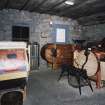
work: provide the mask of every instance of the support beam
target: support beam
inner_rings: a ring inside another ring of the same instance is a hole
[[[23,5],[19,10],[22,10],[26,7],[30,0],[26,0],[26,1]]]
[[[6,5],[7,0],[0,0],[0,10],[4,9],[5,3]]]
[[[49,8],[45,11],[51,11],[51,10],[56,8],[58,6],[62,4],[66,1],[68,0],[62,0],[62,1],[55,4],[56,5],[51,6],[51,8]]]
[[[39,9],[42,5],[48,1],[49,0],[44,0],[35,7],[31,10],[29,11],[32,12],[36,9]]]
[[[88,4],[90,4],[97,1],[98,0],[86,0],[88,1],[84,1],[84,2],[79,4],[78,6],[78,4],[73,6],[74,7],[70,7],[66,10],[62,10],[64,11],[66,11],[59,14],[61,15],[70,13],[70,10],[72,13],[72,11],[80,8]]]
[[[7,0],[4,6],[4,8],[8,8],[8,3],[9,5],[10,0]]]
[[[105,5],[104,4],[104,6],[96,9],[95,7],[94,9],[87,7],[86,9],[87,11],[82,10],[82,8],[80,11],[80,9],[76,11],[77,10],[73,10],[75,11],[67,14],[64,14],[64,16],[71,17],[75,19],[82,18],[82,17],[86,17],[90,16],[88,17],[95,15],[96,14],[97,15],[101,14],[105,12],[105,7],[104,9]]]
[[[80,4],[74,8],[71,8],[71,10],[78,9],[81,7],[86,6],[84,5],[90,4],[97,1],[98,0],[88,0]]]

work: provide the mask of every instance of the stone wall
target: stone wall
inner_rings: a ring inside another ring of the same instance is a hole
[[[105,24],[100,24],[96,25],[86,26],[82,27],[82,32],[81,37],[83,37],[83,39],[89,40],[93,41],[91,40],[97,40],[98,41],[102,40],[105,36]]]
[[[80,34],[80,30],[78,30],[79,25],[78,24],[76,21],[68,18],[65,18],[56,16],[52,16],[44,14],[34,13],[35,12],[31,13],[26,11],[21,11],[13,9],[5,9],[0,11],[0,39],[1,41],[6,40],[6,41],[11,40],[12,40],[12,27],[13,25],[28,26],[30,29],[30,42],[38,42],[42,45],[41,46],[49,42],[52,42],[51,30],[52,30],[51,24],[57,24],[68,25],[70,32],[68,36],[70,36],[69,38],[71,38],[77,36],[77,38]],[[70,43],[72,42],[71,39],[70,39]]]

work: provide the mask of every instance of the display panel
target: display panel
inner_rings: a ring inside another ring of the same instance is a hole
[[[5,50],[1,49],[0,52],[0,73],[8,72],[13,71],[26,71],[27,69],[27,59],[26,58],[24,49],[7,49]]]

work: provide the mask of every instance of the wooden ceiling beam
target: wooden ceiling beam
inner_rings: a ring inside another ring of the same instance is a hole
[[[80,3],[75,6],[75,5],[71,7],[70,6],[67,10],[63,10],[66,11],[59,14],[61,15],[68,14],[68,13],[73,11],[74,10],[78,9],[88,4],[90,4],[97,1],[98,0],[88,0],[86,1],[82,2],[84,3]]]
[[[7,1],[8,0],[0,0],[0,10],[4,9],[5,5]]]
[[[97,1],[98,0],[88,0],[84,2],[79,4],[79,5],[74,8],[72,6],[71,10],[79,9],[81,7],[86,6],[84,5],[90,4]]]
[[[82,9],[78,11],[74,10],[76,11],[66,14],[64,14],[64,16],[71,17],[75,19],[81,18],[84,17],[88,17],[89,15],[89,17],[93,15],[98,15],[96,14],[104,13],[105,11],[104,5],[103,7],[95,9],[94,7],[94,9],[88,8],[87,7],[87,11],[82,11]]]
[[[9,5],[10,0],[7,0],[5,3],[4,8],[8,8],[8,3]]]
[[[51,6],[51,8],[49,8],[45,11],[51,11],[51,10],[56,8],[58,6],[62,4],[66,1],[68,0],[62,0],[62,1],[55,4],[56,5]]]
[[[43,0],[42,2],[37,5],[37,6],[30,10],[30,12],[32,12],[37,9],[39,9],[42,5],[48,1],[49,0]]]
[[[26,7],[30,0],[26,0],[24,4],[23,5],[19,10],[22,10]]]

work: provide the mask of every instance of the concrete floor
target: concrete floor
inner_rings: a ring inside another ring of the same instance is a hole
[[[96,89],[95,87],[95,83],[92,83],[92,85],[94,90],[93,94],[92,92],[88,86],[82,87],[82,95],[80,96],[78,88],[73,88],[72,86],[68,85],[67,79],[65,77],[60,80],[59,82],[57,81],[59,74],[60,73],[56,71],[52,71],[51,69],[42,70],[45,68],[41,68],[43,69],[31,73],[29,77],[28,89],[27,96],[26,100],[24,101],[24,105],[105,105],[105,87],[100,89]]]

